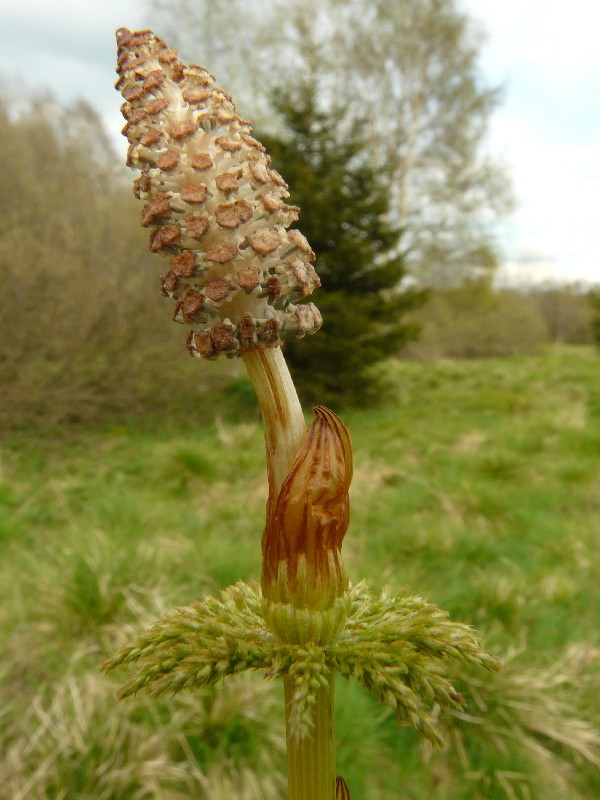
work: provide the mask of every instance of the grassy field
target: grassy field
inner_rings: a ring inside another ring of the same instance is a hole
[[[434,753],[354,685],[337,685],[338,768],[350,786],[353,800],[594,799],[600,795],[600,525],[600,357],[590,349],[565,348],[513,359],[387,365],[395,390],[384,408],[343,414],[353,436],[356,469],[351,525],[343,549],[351,579],[367,578],[372,586],[406,587],[449,609],[455,618],[474,624],[505,663],[501,673],[461,672],[455,679],[470,700],[467,713],[445,718],[448,749]],[[167,608],[260,574],[260,541],[266,496],[261,424],[250,401],[244,419],[154,421],[98,430],[16,431],[2,437],[0,458],[0,800],[185,800],[273,800],[286,797],[281,688],[255,675],[197,695],[150,704],[143,697],[119,705],[113,697],[120,676],[108,679],[96,670],[105,656]]]

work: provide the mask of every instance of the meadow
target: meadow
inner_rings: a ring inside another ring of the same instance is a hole
[[[342,413],[352,435],[355,458],[351,525],[342,550],[350,578],[421,594],[477,628],[505,666],[497,675],[461,669],[455,683],[469,700],[465,713],[442,716],[447,749],[434,752],[360,689],[341,680],[337,686],[338,769],[350,786],[353,800],[565,800],[600,796],[600,559],[600,357],[589,347],[553,347],[539,354],[480,360],[386,363],[391,395],[380,408]],[[198,694],[151,703],[142,696],[119,704],[114,694],[124,674],[106,677],[97,670],[102,660],[136,631],[171,607],[260,574],[260,542],[266,497],[262,427],[249,386],[242,379],[224,402],[203,395],[198,414],[121,420],[99,428],[23,426],[2,434],[0,457],[0,800],[185,800],[282,800],[286,795],[282,688],[255,674]]]

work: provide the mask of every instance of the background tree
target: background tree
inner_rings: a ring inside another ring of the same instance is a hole
[[[315,78],[298,83],[292,93],[282,90],[274,95],[274,105],[284,125],[284,132],[278,137],[259,134],[276,166],[285,176],[291,188],[291,202],[302,208],[299,226],[317,254],[317,268],[325,290],[315,298],[324,318],[323,328],[318,334],[299,343],[287,341],[285,351],[303,397],[336,406],[364,403],[374,398],[381,387],[371,368],[385,356],[397,352],[402,343],[415,336],[417,326],[407,324],[403,318],[405,311],[422,302],[422,293],[399,289],[405,274],[403,258],[399,249],[400,229],[389,221],[389,189],[384,172],[373,169],[361,126],[355,125],[350,132],[342,133],[344,114],[340,111],[326,113],[318,108],[318,90]]]
[[[7,190],[0,194],[0,272],[3,281],[0,296],[0,383],[3,394],[0,409],[0,425],[38,418],[59,421],[93,420],[116,410],[119,416],[145,410],[164,412],[182,397],[182,371],[190,371],[198,382],[198,369],[184,350],[185,330],[171,322],[159,289],[160,266],[147,250],[147,234],[139,226],[140,207],[131,192],[130,183],[122,180],[124,170],[102,135],[102,123],[92,109],[81,102],[65,108],[46,95],[28,104],[22,101],[20,114],[14,115],[0,96],[0,147],[3,154],[3,176]]]
[[[589,293],[589,301],[591,309],[591,318],[590,322],[591,334],[593,342],[600,348],[600,289]]]
[[[536,304],[547,325],[550,341],[554,343],[567,344],[589,344],[592,339],[591,329],[592,315],[592,308],[585,287],[577,284],[568,284],[562,285],[547,283],[530,288],[528,293]]]
[[[220,0],[147,0],[154,19],[159,18],[160,24],[154,26],[163,38],[178,49],[186,62],[198,61],[216,75],[220,86],[226,88],[234,97],[239,111],[256,122],[269,114],[268,95],[264,88],[265,76],[270,73],[275,62],[276,42],[274,31],[279,31],[281,10],[278,0],[229,0],[225,3]]]
[[[535,352],[548,343],[550,338],[547,323],[537,305],[535,297],[520,291],[494,289],[489,280],[466,282],[462,286],[436,289],[425,308],[416,311],[414,319],[421,324],[421,332],[418,341],[409,344],[402,353],[405,358],[422,360],[455,358],[478,358],[504,356]]]
[[[511,207],[506,174],[484,151],[488,121],[501,96],[499,89],[484,86],[479,61],[483,38],[478,28],[454,0],[400,0],[391,4],[385,0],[329,0],[336,16],[331,33],[338,62],[333,73],[339,77],[338,93],[359,98],[371,119],[375,120],[373,140],[375,150],[392,168],[393,207],[404,230],[408,269],[421,284],[449,287],[490,273],[498,264],[498,248],[494,231],[494,222]],[[352,23],[361,18],[360,26]]]
[[[419,284],[449,286],[493,272],[498,260],[496,221],[510,209],[509,183],[503,167],[485,152],[487,123],[501,96],[497,88],[485,86],[479,62],[483,38],[475,23],[461,9],[457,0],[307,0],[293,4],[277,0],[233,0],[225,6],[217,0],[153,0],[168,28],[176,19],[175,39],[191,55],[217,73],[221,83],[234,89],[244,112],[264,129],[273,125],[265,102],[266,90],[276,77],[278,84],[292,89],[308,56],[319,63],[319,102],[347,109],[347,119],[363,122],[374,165],[390,172],[391,210],[403,232],[407,268]]]

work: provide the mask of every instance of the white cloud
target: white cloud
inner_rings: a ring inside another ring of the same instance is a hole
[[[10,4],[3,12],[0,30],[0,76],[16,87],[24,85],[30,92],[48,88],[61,102],[70,102],[77,98],[84,98],[97,109],[116,140],[123,123],[118,110],[121,103],[118,93],[114,91],[116,47],[114,33],[117,28],[125,25],[134,29],[144,25],[146,6],[145,0],[101,0],[97,2],[82,2],[78,0],[21,0]]]
[[[600,280],[600,227],[597,220],[600,203],[600,108],[595,101],[600,81],[600,60],[598,56],[597,33],[600,23],[600,5],[586,0],[571,0],[568,5],[534,0],[524,3],[520,0],[468,0],[463,3],[470,14],[481,21],[489,36],[481,62],[489,81],[506,83],[505,103],[492,120],[490,138],[493,151],[502,155],[511,164],[518,207],[513,219],[507,251],[509,260],[533,265],[532,268],[557,278]]]
[[[597,256],[600,251],[600,227],[597,222],[600,197],[600,152],[596,147],[575,145],[565,141],[542,140],[521,121],[503,112],[496,120],[493,141],[502,144],[511,165],[518,205],[513,224],[512,245],[508,254],[514,259],[520,253],[533,252],[545,256],[547,261],[553,264],[556,275],[568,278],[583,277],[600,281],[600,267]]]
[[[600,60],[593,55],[597,53],[598,30],[600,23],[600,5],[590,0],[569,0],[569,4],[549,2],[545,0],[501,0],[465,0],[464,5],[472,16],[482,21],[490,36],[487,49],[494,60],[508,57],[511,64],[540,67],[549,78],[562,80],[573,75],[586,75],[600,72]]]

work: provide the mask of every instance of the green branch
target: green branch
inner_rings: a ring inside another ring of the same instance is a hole
[[[288,723],[291,736],[299,742],[310,734],[318,692],[328,685],[329,674],[337,671],[346,678],[354,678],[382,702],[394,709],[399,720],[410,724],[434,744],[441,744],[439,725],[431,710],[434,705],[459,709],[464,706],[464,699],[453,686],[450,677],[452,661],[498,670],[498,661],[486,651],[484,645],[470,627],[450,620],[446,612],[420,598],[391,593],[385,588],[378,597],[371,595],[363,582],[350,588],[351,610],[343,630],[333,643],[320,645],[315,643],[295,644],[282,643],[266,627],[263,617],[263,602],[259,585],[239,582],[222,592],[219,598],[213,597],[176,609],[138,635],[135,641],[108,659],[101,668],[108,672],[122,666],[135,668],[135,675],[118,691],[121,699],[145,690],[153,697],[214,684],[225,677],[249,670],[264,670],[267,678],[285,677],[289,687]]]

